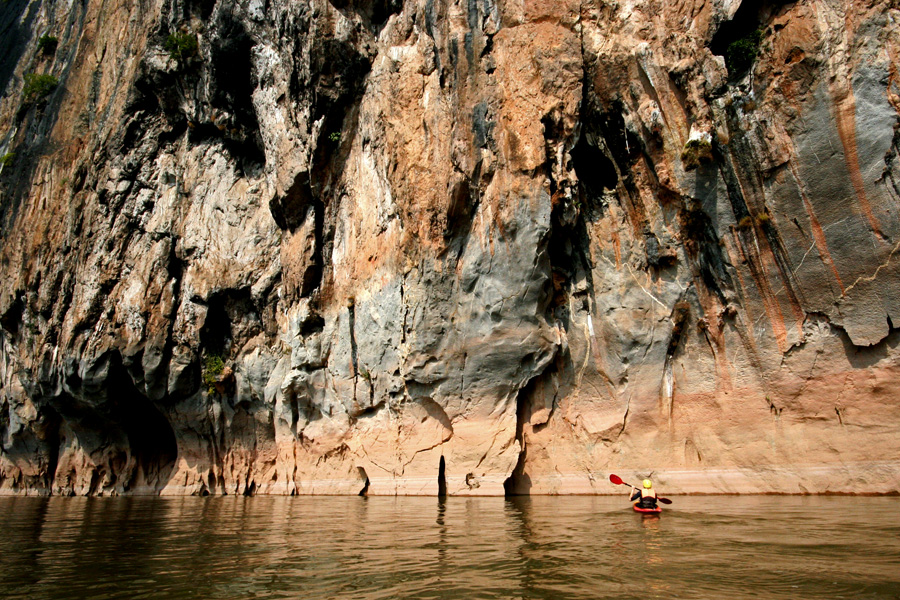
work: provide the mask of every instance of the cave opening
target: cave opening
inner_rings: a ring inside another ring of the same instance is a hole
[[[390,17],[401,12],[403,8],[403,4],[402,0],[378,0],[372,4],[372,11],[371,20],[376,36],[382,29]]]
[[[370,484],[370,481],[367,475],[367,473],[363,467],[357,467],[360,479],[364,481],[364,484],[362,488],[358,493],[358,496],[363,497],[367,497]]]
[[[262,322],[249,288],[223,290],[212,295],[207,302],[207,313],[200,334],[201,344],[208,354],[220,355],[223,359],[230,353],[235,342],[241,342],[256,336],[262,329]]]
[[[318,120],[324,117],[324,125],[320,130],[320,137],[314,162],[314,167],[320,167],[329,162],[330,158],[337,146],[343,142],[341,136],[346,116],[354,112],[353,108],[360,101],[366,77],[371,69],[371,57],[364,54],[350,41],[328,38],[316,45],[310,58],[315,73],[314,88],[313,119]],[[312,168],[313,173],[319,173],[319,168]],[[347,128],[351,133],[355,128]]]
[[[205,22],[209,20],[216,5],[216,0],[191,0],[187,2],[185,8],[188,15],[197,15],[201,20]]]
[[[220,11],[217,20],[218,35],[210,49],[211,79],[217,84],[211,88],[211,105],[221,106],[233,114],[234,122],[217,124],[216,129],[222,132],[226,149],[237,159],[237,163],[244,172],[264,167],[266,160],[259,124],[252,98],[255,87],[252,72],[252,54],[255,43],[240,20],[232,12]]]
[[[229,346],[232,334],[231,322],[225,307],[225,303],[214,297],[210,299],[205,320],[200,332],[201,345],[210,353],[218,355],[225,353]]]
[[[708,47],[713,54],[725,57],[730,79],[734,81],[742,78],[752,66],[758,54],[765,26],[770,19],[782,6],[793,3],[793,1],[776,0],[743,0],[731,20],[723,22],[714,35]]]
[[[25,295],[23,291],[17,291],[15,298],[6,310],[0,316],[0,326],[13,336],[17,335],[19,331],[20,325],[23,321],[23,317],[25,309],[24,297]]]
[[[531,399],[536,386],[536,382],[539,378],[535,377],[518,392],[516,402],[516,429],[515,438],[520,444],[520,450],[517,462],[509,477],[503,483],[505,496],[528,495],[531,487],[531,480],[529,475],[525,472],[527,449],[525,435],[525,425],[531,418]]]
[[[723,22],[714,35],[709,45],[709,49],[716,55],[725,56],[730,45],[758,29],[760,25],[760,13],[767,2],[763,0],[743,0],[731,20]]]
[[[55,476],[59,461],[60,448],[62,440],[60,430],[62,420],[60,416],[53,408],[46,406],[41,409],[43,439],[47,455],[47,466],[45,475],[46,489],[52,491]],[[4,439],[6,431],[2,431]]]
[[[370,30],[377,36],[383,28],[389,18],[393,15],[400,13],[403,7],[403,2],[400,0],[379,0],[371,1],[349,0],[329,0],[331,5],[338,10],[349,10],[355,13],[370,23]]]
[[[287,230],[293,233],[304,223],[308,216],[308,212],[313,205],[313,194],[310,180],[309,171],[300,171],[283,195],[273,197],[270,203],[270,212],[278,227],[283,230]]]
[[[174,468],[178,453],[178,446],[174,431],[168,420],[152,401],[139,391],[124,367],[119,356],[115,354],[106,383],[106,392],[112,425],[120,428],[127,438],[131,456],[134,461],[134,471],[130,481],[129,487],[136,490],[158,492],[168,481]]]
[[[616,185],[617,177],[612,161],[594,146],[586,143],[583,137],[578,145],[586,149],[580,153],[573,151],[573,163],[582,165],[575,169],[579,179],[579,187],[576,198],[569,200],[552,200],[550,229],[546,249],[549,260],[550,271],[544,287],[541,308],[550,323],[559,322],[568,330],[572,318],[569,299],[577,285],[582,292],[593,295],[593,282],[588,224],[592,218],[596,207],[601,206],[604,189]],[[587,163],[597,160],[610,170],[606,175],[597,176],[596,167],[585,172]],[[588,154],[594,158],[585,159]]]
[[[571,152],[572,164],[579,181],[584,200],[591,204],[595,204],[597,199],[601,198],[606,189],[615,189],[618,181],[618,176],[611,160],[594,144],[589,141],[589,136],[585,134],[579,140]]]

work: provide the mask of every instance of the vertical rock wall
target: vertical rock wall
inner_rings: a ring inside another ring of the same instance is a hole
[[[3,6],[0,119],[0,494],[429,494],[616,493],[605,474],[651,476],[670,492],[890,493],[900,491],[899,318],[898,65],[900,8],[892,0],[700,1],[375,0],[90,2],[70,5],[10,0]],[[33,74],[51,74],[57,85],[44,94],[26,88]]]

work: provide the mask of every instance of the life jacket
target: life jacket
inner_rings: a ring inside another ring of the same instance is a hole
[[[640,499],[637,503],[640,507],[645,508],[655,508],[657,505],[657,493],[652,489],[642,488],[638,491],[640,491]]]

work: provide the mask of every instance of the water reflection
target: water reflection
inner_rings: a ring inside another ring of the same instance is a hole
[[[681,498],[658,519],[634,514],[620,497],[536,498],[255,498],[159,498],[62,499],[0,498],[0,588],[6,598],[339,598],[372,600],[384,598],[719,598],[723,593],[777,598],[900,598],[900,526],[895,524],[900,498]]]

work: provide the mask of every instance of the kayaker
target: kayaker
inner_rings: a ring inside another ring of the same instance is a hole
[[[648,479],[644,479],[642,483],[643,487],[642,489],[632,487],[632,492],[630,498],[639,508],[652,509],[657,508],[657,495],[655,491],[652,487],[652,482]]]

